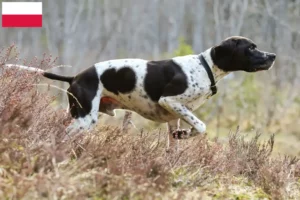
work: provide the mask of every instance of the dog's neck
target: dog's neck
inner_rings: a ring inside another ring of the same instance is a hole
[[[218,66],[214,64],[212,59],[211,56],[211,50],[213,48],[208,49],[204,52],[202,54],[207,63],[211,69],[216,83],[224,77],[230,73],[228,72],[226,72],[220,69]]]

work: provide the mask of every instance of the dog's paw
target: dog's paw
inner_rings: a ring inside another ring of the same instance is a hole
[[[178,129],[172,133],[174,139],[189,139],[187,138],[198,136],[200,134],[195,128],[191,127],[190,129]]]
[[[177,129],[179,130],[175,130],[172,134],[174,139],[186,139],[190,137],[191,130],[189,129]]]

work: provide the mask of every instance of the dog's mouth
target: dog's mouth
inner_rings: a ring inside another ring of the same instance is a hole
[[[274,59],[269,59],[265,60],[261,60],[256,62],[253,67],[250,71],[251,72],[255,72],[259,71],[270,70],[273,66],[275,62]]]
[[[263,64],[257,65],[253,68],[253,72],[262,71],[266,70],[270,70],[273,66],[274,65],[274,61],[272,62],[265,63]]]

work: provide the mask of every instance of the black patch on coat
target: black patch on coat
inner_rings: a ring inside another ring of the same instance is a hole
[[[94,66],[91,67],[78,74],[71,83],[69,89],[68,87],[68,92],[72,93],[76,98],[76,100],[72,95],[68,94],[68,95],[70,110],[70,112],[73,118],[77,118],[86,116],[87,114],[91,112],[92,106],[92,101],[96,95],[98,89],[99,81],[96,70]],[[77,100],[79,101],[80,105],[78,104]]]
[[[118,95],[119,91],[121,93],[129,93],[133,90],[134,90],[136,83],[136,77],[135,73],[131,68],[127,67],[123,67],[122,69],[116,70],[115,68],[109,69],[103,72],[103,73],[100,77],[101,82],[102,82],[105,89],[117,95]]]
[[[151,99],[151,100],[156,102],[163,96],[173,96],[181,94],[186,90],[188,86],[187,82],[187,78],[186,74],[182,70],[180,66],[179,66],[170,59],[166,60],[158,61],[149,61],[147,64],[147,73],[144,80],[144,88],[147,94]]]

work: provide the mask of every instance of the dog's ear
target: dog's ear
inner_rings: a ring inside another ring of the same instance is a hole
[[[220,45],[214,47],[214,56],[219,59],[227,58],[232,56],[234,52],[238,45],[238,39],[229,39],[231,40],[227,40],[223,41]]]
[[[214,63],[216,65],[221,69],[227,72],[228,71],[232,71],[232,68],[235,67],[231,65],[234,63],[231,63],[235,50],[236,50],[239,43],[239,40],[234,38],[223,41],[220,45],[216,46],[214,46],[211,51],[211,56]]]

